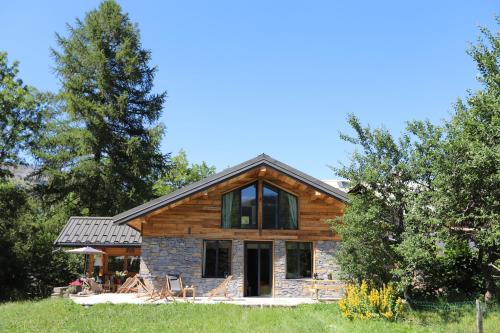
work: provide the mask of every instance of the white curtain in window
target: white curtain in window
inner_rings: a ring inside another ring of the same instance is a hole
[[[223,201],[223,213],[222,224],[223,228],[231,228],[231,219],[234,194],[235,193],[232,192],[225,194],[222,199]]]
[[[289,206],[290,222],[290,228],[293,229],[297,229],[297,202],[296,197],[285,192],[283,192],[287,197]]]

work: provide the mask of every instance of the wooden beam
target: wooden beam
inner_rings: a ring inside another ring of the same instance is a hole
[[[263,218],[263,199],[262,197],[263,181],[261,180],[258,181],[257,201],[258,206],[257,209],[258,214],[257,218],[257,222],[259,233],[260,234],[262,234]]]

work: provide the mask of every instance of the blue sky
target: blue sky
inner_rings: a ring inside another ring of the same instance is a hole
[[[336,178],[327,166],[347,161],[353,147],[339,140],[339,131],[350,132],[345,120],[348,113],[354,113],[365,123],[385,127],[398,135],[407,120],[426,118],[435,121],[449,117],[453,102],[468,90],[478,88],[474,64],[465,52],[469,42],[476,41],[479,24],[495,29],[493,16],[500,13],[500,4],[494,1],[472,1],[299,1],[119,1],[132,20],[139,24],[144,48],[152,50],[153,62],[159,69],[155,82],[155,90],[167,90],[169,96],[161,119],[168,129],[162,144],[163,152],[176,152],[183,147],[192,162],[206,161],[220,169],[239,163],[263,152],[321,179]],[[0,50],[9,52],[9,59],[20,61],[20,74],[24,81],[42,90],[57,91],[58,82],[52,71],[53,62],[49,54],[49,47],[55,47],[55,32],[66,34],[65,25],[98,5],[100,1],[3,1],[0,11]]]

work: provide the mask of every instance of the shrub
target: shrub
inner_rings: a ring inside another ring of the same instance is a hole
[[[346,288],[344,297],[339,301],[339,305],[344,317],[351,319],[361,319],[382,318],[391,321],[396,320],[402,313],[404,309],[402,299],[398,297],[392,285],[384,285],[380,288],[368,288],[368,284],[363,280],[361,285],[349,284]]]
[[[76,294],[78,291],[77,286],[69,286],[66,290],[66,294]]]

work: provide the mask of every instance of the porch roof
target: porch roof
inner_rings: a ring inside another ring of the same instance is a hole
[[[88,217],[74,216],[70,217],[63,229],[54,243],[55,246],[68,247],[93,246],[108,247],[140,247],[142,242],[140,233],[127,225],[118,225],[113,223],[113,217]]]
[[[182,188],[171,193],[148,202],[116,215],[112,218],[115,224],[122,225],[138,217],[143,216],[151,212],[182,199],[190,195],[200,192],[224,181],[237,176],[257,167],[266,166],[274,169],[329,196],[333,197],[343,202],[348,202],[348,194],[320,180],[310,176],[265,154],[261,154],[254,158],[233,167],[228,168],[216,174]]]

